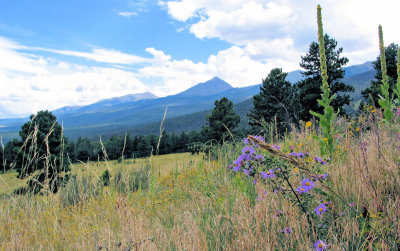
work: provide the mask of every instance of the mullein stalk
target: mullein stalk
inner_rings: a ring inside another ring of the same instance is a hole
[[[379,39],[380,53],[380,57],[382,76],[382,80],[381,89],[382,95],[379,95],[380,100],[379,98],[378,102],[384,111],[384,117],[386,121],[390,121],[391,120],[393,116],[393,112],[392,110],[393,106],[389,91],[390,87],[389,82],[389,78],[387,74],[386,60],[385,55],[385,49],[384,45],[383,36],[382,26],[380,24],[379,26]]]
[[[398,49],[397,62],[397,78],[396,89],[392,91],[395,93],[396,97],[395,102],[397,106],[400,106],[400,45]]]
[[[324,109],[324,113],[320,114],[312,111],[310,111],[311,114],[319,118],[320,127],[323,133],[323,139],[319,138],[321,153],[324,154],[327,152],[332,155],[335,149],[335,140],[334,142],[335,129],[333,125],[334,117],[335,115],[333,107],[330,105],[335,96],[336,95],[330,96],[330,88],[328,82],[327,68],[326,61],[325,48],[323,26],[322,21],[321,8],[318,4],[317,10],[318,32],[319,51],[320,57],[320,63],[322,79],[322,84],[321,89],[322,91],[321,98],[318,102]]]

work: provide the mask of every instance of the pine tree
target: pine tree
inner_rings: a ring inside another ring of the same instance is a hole
[[[305,78],[296,84],[299,90],[298,97],[298,101],[301,106],[298,111],[300,120],[309,121],[313,116],[309,113],[310,110],[323,114],[323,107],[318,104],[317,100],[321,98],[322,91],[320,87],[322,82],[320,65],[319,44],[316,42],[312,42],[306,55],[301,57],[301,61],[300,65],[305,71],[301,73]],[[343,68],[348,62],[347,57],[341,57],[344,48],[337,48],[337,41],[326,34],[324,36],[326,57],[327,73],[328,77],[327,81],[330,89],[330,96],[336,95],[336,97],[331,104],[336,112],[340,108],[340,114],[345,114],[343,106],[350,104],[350,96],[345,92],[353,92],[355,88],[340,81],[344,76],[345,72]]]
[[[375,78],[371,82],[371,86],[362,91],[362,95],[365,100],[370,104],[378,105],[379,95],[382,95],[381,88],[382,79],[382,74],[380,56],[378,56],[376,60],[373,62],[373,66],[376,71]],[[398,59],[397,60],[398,49],[399,45],[392,43],[389,46],[385,47],[385,52],[386,64],[387,74],[389,78],[389,87],[390,85],[389,92],[392,96],[392,91],[395,87],[397,78],[398,78],[397,72],[397,68],[396,64]],[[371,99],[372,96],[372,101]]]
[[[64,140],[62,134],[62,128],[58,123],[56,118],[50,111],[40,111],[35,115],[30,115],[30,121],[23,125],[19,133],[21,140],[26,143],[21,152],[17,157],[16,168],[17,169],[19,178],[30,178],[28,185],[34,192],[38,192],[44,187],[48,184],[47,188],[53,192],[57,191],[59,175],[61,172],[69,170],[68,163],[67,161],[63,162],[65,157],[64,150]],[[31,178],[32,174],[35,177]]]
[[[295,121],[295,88],[290,82],[286,80],[287,74],[281,71],[283,69],[275,68],[268,74],[267,78],[263,79],[260,89],[260,93],[253,97],[253,103],[254,107],[248,115],[249,119],[249,123],[255,133],[261,130],[264,122],[275,122],[275,117],[278,124],[279,132],[283,133],[289,128],[291,123]]]
[[[203,127],[203,131],[209,140],[213,139],[220,143],[229,136],[229,130],[232,134],[234,132],[233,130],[237,127],[240,121],[240,118],[233,109],[233,104],[230,100],[224,97],[219,100],[215,100],[215,106],[211,113],[206,116],[207,126]]]

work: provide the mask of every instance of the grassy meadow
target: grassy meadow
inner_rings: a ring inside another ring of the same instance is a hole
[[[273,189],[269,180],[260,178],[256,183],[242,172],[234,172],[228,167],[242,152],[244,145],[240,140],[212,148],[209,152],[197,155],[187,153],[166,155],[132,160],[91,162],[74,165],[71,172],[76,175],[57,194],[31,195],[12,195],[11,190],[24,183],[15,177],[15,173],[8,173],[0,176],[2,191],[0,202],[0,249],[5,250],[311,250],[322,235],[328,250],[397,250],[400,246],[400,183],[399,154],[400,146],[399,123],[389,124],[382,122],[380,111],[371,108],[352,121],[341,120],[337,121],[339,143],[330,161],[317,168],[328,175],[325,183],[316,181],[315,189],[306,195],[297,194],[308,208],[306,213],[284,190]],[[307,123],[301,130],[293,131],[284,138],[266,137],[266,141],[280,147],[279,154],[295,152],[308,152],[310,157],[320,155],[320,145],[314,123]],[[299,183],[307,171],[279,159],[272,163],[290,171],[291,184]],[[327,210],[324,215],[316,216],[313,209],[326,199]],[[103,186],[101,175],[107,169],[112,175],[108,186]],[[300,161],[307,167],[315,165],[311,157]],[[280,158],[265,150],[256,149],[266,157]]]

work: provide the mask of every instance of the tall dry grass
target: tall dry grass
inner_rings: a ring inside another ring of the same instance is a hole
[[[99,176],[89,172],[76,172],[75,185],[70,183],[56,194],[11,196],[2,196],[0,206],[0,248],[6,250],[292,250],[311,250],[317,237],[310,227],[306,215],[294,204],[259,182],[255,185],[250,178],[232,172],[227,166],[236,158],[242,147],[240,143],[235,145],[229,144],[214,148],[208,157],[194,161],[189,159],[184,163],[178,161],[184,155],[176,155],[167,161],[157,162],[157,158],[166,158],[162,156],[149,158],[148,186],[139,186],[132,190],[121,190],[114,181],[117,171],[112,171],[110,187],[98,187]],[[328,250],[396,250],[399,246],[400,220],[400,195],[399,156],[400,146],[399,123],[389,125],[382,122],[379,112],[369,110],[352,121],[341,120],[336,122],[340,129],[341,143],[332,160],[324,168],[332,182],[332,188],[341,198],[333,198],[330,213],[336,216],[335,221],[327,225],[321,224],[327,231]],[[318,130],[310,126],[293,132],[274,144],[319,155],[319,146],[312,136]],[[125,165],[121,164],[122,177],[129,177],[130,167],[129,160],[124,160]],[[86,163],[85,169],[89,170],[105,163]],[[79,198],[71,203],[65,203],[68,189],[73,192],[69,199]],[[291,234],[283,234],[282,229],[291,227]],[[124,180],[129,183],[129,178]]]

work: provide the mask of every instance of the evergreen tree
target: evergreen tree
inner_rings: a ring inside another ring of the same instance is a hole
[[[159,154],[167,154],[173,152],[173,149],[171,149],[171,141],[170,136],[165,130],[164,132],[163,130],[162,135],[160,142],[158,155]]]
[[[50,111],[40,111],[35,115],[30,115],[30,121],[23,125],[19,133],[21,139],[26,145],[18,156],[16,168],[17,169],[19,178],[25,178],[29,177],[35,173],[35,176],[28,183],[30,188],[37,192],[41,189],[45,181],[48,181],[49,189],[52,191],[57,191],[57,186],[58,174],[68,170],[68,162],[61,162],[64,159],[62,130],[61,126],[59,125],[55,116]]]
[[[124,158],[131,158],[133,157],[134,147],[134,142],[132,138],[129,133],[125,136],[124,140],[125,142]]]
[[[132,146],[133,148],[133,156],[135,159],[138,149],[138,145],[140,141],[140,138],[136,135],[133,140]]]
[[[283,69],[275,68],[268,74],[267,78],[263,79],[259,94],[253,96],[253,103],[254,107],[248,115],[249,119],[249,123],[255,133],[261,130],[263,122],[274,122],[276,116],[277,125],[280,133],[284,132],[289,128],[295,117],[295,87],[292,86],[290,82],[286,80],[287,74],[281,71]]]
[[[110,160],[115,160],[120,158],[122,153],[124,141],[124,139],[118,136],[112,136],[109,141],[106,142],[105,146],[107,154]]]
[[[85,162],[89,160],[93,160],[93,147],[89,139],[87,138],[85,138],[79,137],[76,144],[76,154],[75,152],[76,159],[77,161],[81,161]]]
[[[151,152],[151,147],[149,143],[149,139],[146,137],[142,137],[144,136],[140,137],[137,148],[138,148],[137,154],[136,155],[138,158],[150,156]]]
[[[324,109],[318,104],[317,100],[321,98],[322,91],[320,87],[322,83],[319,54],[319,44],[316,42],[312,42],[306,55],[301,57],[301,61],[300,66],[305,70],[301,74],[306,78],[298,82],[297,85],[299,90],[298,95],[298,101],[300,105],[298,113],[301,120],[306,121],[310,120],[312,116],[309,112],[310,110],[322,114]],[[343,52],[343,48],[337,48],[337,41],[325,34],[324,39],[325,43],[326,61],[327,67],[328,83],[330,90],[330,96],[336,94],[336,98],[332,102],[332,106],[336,112],[339,108],[341,114],[344,114],[343,106],[350,104],[350,96],[345,92],[353,92],[355,88],[340,81],[344,76],[345,72],[343,68],[348,62],[347,57],[341,57],[341,53]]]
[[[380,56],[378,56],[376,60],[373,62],[373,66],[376,71],[375,78],[371,82],[371,86],[362,91],[362,95],[365,100],[370,104],[378,105],[379,96],[377,95],[382,95],[381,90],[382,73],[381,66]],[[387,74],[389,78],[389,87],[390,85],[389,92],[391,96],[393,92],[392,90],[395,88],[397,77],[397,68],[396,64],[397,64],[398,45],[393,43],[392,42],[389,46],[385,47],[385,56],[386,60]],[[372,96],[372,101],[371,99]]]
[[[182,132],[178,138],[178,139],[175,151],[178,152],[183,152],[187,151],[187,149],[189,141],[190,140],[188,135],[184,132]]]
[[[203,127],[203,131],[206,135],[208,140],[213,139],[219,142],[222,142],[222,140],[227,138],[229,135],[228,129],[231,133],[235,132],[233,130],[237,127],[240,121],[240,116],[236,114],[236,113],[233,109],[233,104],[230,100],[225,97],[221,99],[215,101],[215,106],[210,115],[206,115],[207,127]]]
[[[64,151],[66,152],[66,159],[63,161],[66,161],[68,163],[72,162],[71,163],[75,161],[75,144],[71,141],[69,141],[66,137],[64,143],[65,147]]]

